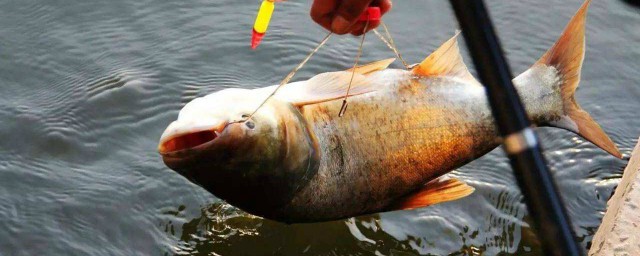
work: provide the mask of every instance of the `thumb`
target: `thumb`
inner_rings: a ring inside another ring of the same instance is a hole
[[[359,17],[363,13],[373,0],[343,0],[338,7],[336,11],[336,14],[333,19],[331,26],[332,32],[339,34],[346,34],[351,26],[357,22]]]

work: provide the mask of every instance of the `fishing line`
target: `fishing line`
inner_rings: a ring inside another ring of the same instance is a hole
[[[399,60],[400,60],[407,70],[411,68],[404,59],[397,48],[393,39],[387,27],[381,19],[379,24],[382,25],[387,36],[388,40],[381,34],[375,29],[373,29],[374,34],[375,34],[395,53]],[[340,111],[338,116],[342,117],[346,111],[347,105],[347,99],[349,95],[350,90],[359,60],[361,56],[366,33],[364,33],[359,47],[358,55],[356,56],[356,60],[354,65],[350,82],[348,87],[347,92],[344,97]],[[369,24],[369,19],[366,21],[364,31],[368,30],[367,29]]]
[[[356,71],[358,63],[362,54],[363,45],[366,37],[366,32],[368,28],[369,22],[368,18],[367,20],[363,32],[362,38],[359,47],[358,52],[356,56],[355,63],[352,69],[352,73],[350,81],[348,86],[347,91],[344,97],[341,108],[339,112],[338,116],[341,117],[343,116],[346,110],[347,106],[347,100],[352,84]]]
[[[271,94],[267,96],[265,100],[244,120],[239,122],[244,122],[250,120],[257,111],[284,85],[288,83],[291,80],[298,70],[302,68],[319,49],[326,43],[333,33],[329,32],[316,47],[315,49],[308,54],[306,58],[293,69],[280,83],[274,90]]]
[[[275,95],[280,88],[288,83],[294,76],[310,59],[321,47],[325,45],[332,35],[334,33],[330,32],[319,43],[306,57],[303,61],[296,66],[262,102],[246,119],[237,122],[245,122],[251,119],[257,112],[269,99]],[[367,17],[364,29],[363,30],[365,33],[363,33],[354,65],[352,69],[352,73],[347,90],[342,103],[338,116],[342,117],[346,111],[348,105],[347,101],[359,61],[362,54],[364,41],[366,37],[366,31],[369,25],[369,20]],[[395,54],[405,67],[408,70],[409,66],[400,54],[386,25],[380,19],[380,22],[387,36],[388,40],[374,28],[373,31]]]
[[[401,55],[387,27],[384,22],[380,19],[380,24],[383,28],[387,36],[388,40],[381,34],[375,29],[373,31],[396,55],[405,67],[407,69],[411,68],[410,67]]]

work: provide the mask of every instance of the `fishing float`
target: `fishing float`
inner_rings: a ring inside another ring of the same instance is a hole
[[[252,32],[251,47],[254,51],[258,47],[268,28],[273,12],[275,8],[275,4],[276,0],[264,0],[259,8],[253,28]]]
[[[251,47],[254,51],[257,48],[265,35],[269,25],[272,16],[275,9],[275,2],[280,2],[285,0],[263,0],[257,14],[254,24],[252,32]],[[368,7],[361,15],[359,18],[359,21],[379,21],[381,17],[381,9],[378,7]]]

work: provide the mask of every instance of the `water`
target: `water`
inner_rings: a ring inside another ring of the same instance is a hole
[[[259,2],[246,0],[188,1],[0,0],[0,203],[0,255],[354,255],[539,254],[541,246],[529,227],[530,220],[504,154],[498,150],[452,173],[478,189],[471,197],[423,209],[382,214],[320,224],[286,225],[253,217],[226,204],[165,167],[156,151],[156,143],[166,125],[176,117],[179,109],[189,100],[224,88],[235,87],[254,88],[278,83],[325,34],[308,16],[310,1],[295,1],[279,4],[269,34],[257,52],[249,50],[250,27]],[[606,0],[592,3],[587,26],[587,54],[577,101],[598,121],[627,157],[640,132],[640,120],[636,111],[640,106],[640,49],[640,12],[622,1]],[[605,210],[606,202],[621,177],[626,160],[617,160],[575,135],[559,129],[539,128],[549,163],[566,203],[582,247],[588,248]],[[581,1],[495,1],[488,1],[514,74],[524,71],[553,43]],[[457,26],[447,1],[401,0],[385,19],[403,55],[411,62],[418,62],[453,34]],[[349,68],[356,53],[358,38],[334,37],[295,78],[306,79],[318,73]],[[363,62],[394,56],[375,36],[366,41]],[[466,61],[472,63],[463,47]]]

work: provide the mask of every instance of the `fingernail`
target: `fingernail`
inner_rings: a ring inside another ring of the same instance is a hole
[[[346,19],[341,16],[339,16],[335,18],[332,23],[332,31],[336,33],[345,33],[349,27],[350,24],[349,23]]]

